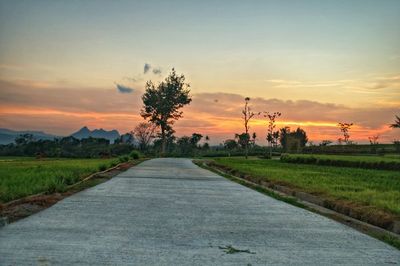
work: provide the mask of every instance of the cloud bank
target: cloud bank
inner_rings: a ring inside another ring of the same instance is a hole
[[[141,98],[143,91],[137,90],[128,90],[132,88],[117,84],[117,89],[85,88],[73,88],[40,86],[36,81],[31,84],[27,81],[22,83],[0,80],[0,127],[20,130],[25,129],[41,130],[60,135],[69,133],[84,125],[109,129],[117,129],[123,132],[131,130],[138,123],[143,121],[139,114],[142,105]],[[309,135],[311,140],[318,141],[324,139],[337,140],[341,133],[335,125],[339,122],[353,122],[355,125],[351,131],[352,139],[359,142],[368,142],[368,136],[379,134],[381,142],[389,142],[395,139],[400,139],[400,130],[391,129],[387,126],[393,122],[394,116],[399,114],[400,106],[368,106],[356,108],[335,104],[305,100],[293,101],[258,97],[250,99],[250,105],[255,112],[264,111],[274,112],[278,111],[283,114],[278,120],[278,127],[289,126],[293,128],[300,127],[305,128]],[[198,93],[193,95],[193,100],[191,104],[183,109],[184,117],[175,124],[177,135],[189,134],[196,132],[209,135],[213,143],[217,143],[243,131],[241,112],[244,102],[244,96],[230,93]],[[260,115],[250,122],[251,132],[256,132],[259,137],[259,143],[265,143],[267,121]]]

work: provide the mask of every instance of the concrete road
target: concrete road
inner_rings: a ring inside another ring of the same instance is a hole
[[[48,209],[0,229],[0,265],[156,265],[329,265],[391,265],[400,263],[400,252],[386,244],[329,219],[263,195],[196,166],[189,159],[154,159],[143,163],[115,177],[107,182],[67,198]],[[226,253],[230,246],[243,252]]]

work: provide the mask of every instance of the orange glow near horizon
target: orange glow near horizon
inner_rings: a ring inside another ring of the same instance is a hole
[[[139,114],[134,114],[122,112],[94,112],[66,111],[47,108],[33,108],[13,107],[9,106],[0,108],[0,117],[28,117],[44,119],[51,121],[56,121],[69,118],[75,119],[74,128],[85,125],[94,128],[106,128],[110,129],[114,128],[124,133],[132,130],[136,124],[144,120]],[[184,117],[175,124],[176,136],[189,135],[195,132],[210,136],[215,144],[229,138],[233,138],[235,133],[239,133],[243,131],[243,123],[241,117],[224,117],[212,116],[208,114],[196,114],[187,112]],[[335,141],[342,136],[336,122],[328,121],[305,121],[281,120],[276,122],[277,129],[287,126],[292,127],[300,127],[306,130],[310,140],[315,141],[319,141],[327,139]],[[391,130],[385,125],[373,129],[363,127],[358,125],[354,125],[351,130],[351,139],[356,141],[367,142],[369,136],[378,135],[383,137],[382,141],[392,141],[391,137],[384,137]],[[267,127],[267,120],[263,119],[252,119],[250,125],[250,132],[256,132],[260,143],[264,143]],[[198,126],[196,121],[201,121],[207,123],[205,126]],[[26,130],[31,128],[14,128],[20,130]],[[190,120],[192,116],[197,118],[195,121]],[[65,134],[72,132],[61,132]]]

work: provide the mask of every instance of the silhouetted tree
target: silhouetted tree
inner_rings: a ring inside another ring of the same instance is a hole
[[[197,148],[198,144],[202,138],[203,137],[202,135],[197,133],[193,133],[190,139],[190,142],[193,147],[193,148]]]
[[[245,150],[245,157],[247,160],[248,156],[248,148],[250,140],[249,127],[250,129],[249,124],[250,120],[257,114],[253,112],[252,112],[250,107],[249,106],[250,97],[246,97],[245,100],[245,106],[243,110],[242,111],[244,123],[245,131],[245,133],[238,135],[242,146]]]
[[[320,146],[327,146],[333,143],[331,142],[333,141],[327,140],[322,140],[319,145]]]
[[[257,145],[256,144],[257,135],[256,132],[253,132],[251,141],[253,146]]]
[[[114,144],[125,144],[134,145],[135,143],[135,137],[133,132],[128,132],[124,134],[123,134],[118,138],[114,140]]]
[[[347,144],[349,144],[350,134],[349,132],[351,128],[353,125],[353,123],[338,123],[339,128],[342,133],[344,138],[343,139],[341,138],[338,139],[339,144],[340,144],[344,141]]]
[[[379,143],[378,144],[379,135],[376,135],[368,137],[369,143],[370,141],[371,149],[371,153],[376,153],[377,151],[377,147]]]
[[[400,116],[397,116],[396,114],[396,119],[394,123],[389,126],[392,128],[400,128]]]
[[[135,128],[133,132],[134,135],[138,141],[140,150],[142,151],[146,150],[148,146],[154,138],[155,137],[156,129],[156,125],[151,123],[150,123],[143,122],[138,124]]]
[[[286,137],[290,132],[290,127],[284,127],[279,130],[280,132],[279,140],[281,144],[281,145],[285,150],[287,145],[286,140],[287,140]]]
[[[272,157],[272,147],[275,142],[275,138],[274,136],[276,125],[276,118],[280,116],[281,116],[281,114],[280,112],[276,112],[272,113],[264,112],[264,117],[266,117],[268,118],[267,137],[266,139],[270,146],[270,157]]]
[[[223,144],[225,149],[228,150],[229,154],[228,154],[230,157],[230,152],[238,147],[238,143],[233,139],[227,139],[229,140],[225,140]]]
[[[280,128],[280,140],[281,144],[285,151],[299,151],[303,148],[304,148],[308,141],[308,138],[306,133],[303,129],[299,128],[296,129],[296,131],[290,131],[290,127]]]
[[[156,86],[149,80],[146,84],[146,89],[144,94],[142,97],[143,103],[143,107],[141,111],[141,116],[157,126],[161,131],[160,135],[162,142],[161,152],[164,156],[166,148],[166,141],[167,133],[173,133],[172,126],[175,120],[181,118],[183,113],[180,109],[191,102],[192,100],[190,95],[189,84],[185,83],[185,79],[184,75],[177,75],[174,68],[167,78]]]
[[[240,146],[243,150],[244,148],[246,153],[246,148],[248,148],[248,143],[249,145],[250,138],[249,134],[243,133],[241,134],[235,134],[235,139],[236,139],[239,146]]]
[[[203,144],[203,148],[204,150],[208,150],[210,147],[209,148],[209,143],[208,143],[210,139],[208,135],[206,135],[205,138],[205,143]]]
[[[191,154],[193,149],[193,145],[191,139],[191,137],[187,136],[183,136],[179,138],[178,137],[176,144],[177,142],[177,147],[181,155],[189,155]]]

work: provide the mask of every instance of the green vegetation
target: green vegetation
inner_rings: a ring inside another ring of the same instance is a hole
[[[0,156],[35,156],[39,158],[49,157],[56,158],[95,158],[114,157],[130,153],[134,149],[134,145],[129,141],[124,143],[122,140],[117,139],[114,144],[110,144],[110,140],[99,138],[92,138],[92,137],[81,139],[77,139],[71,136],[62,138],[56,138],[53,140],[37,140],[30,134],[25,134],[15,139],[15,143],[4,145],[0,145]],[[123,135],[129,138],[133,139],[132,135],[128,134]]]
[[[400,157],[396,157],[395,155],[385,157],[383,156],[351,156],[329,155],[315,155],[293,154],[286,154],[281,156],[281,161],[288,163],[312,164],[319,165],[331,166],[350,167],[363,168],[370,169],[393,170],[400,170]]]
[[[132,151],[129,155],[129,157],[136,160],[140,158],[140,156],[139,152],[135,151]]]
[[[303,147],[302,151],[303,153],[318,154],[342,154],[349,155],[372,154],[376,154],[380,155],[392,153],[390,154],[400,154],[400,141],[394,141],[393,144],[373,144],[375,145],[367,144],[360,144],[338,145],[325,145],[327,146],[322,145],[318,146],[315,145]]]
[[[246,160],[242,158],[214,158],[215,162],[229,167],[236,170],[253,176],[293,187],[332,200],[343,200],[363,206],[371,211],[380,210],[396,216],[400,215],[400,172],[394,171],[350,168],[286,163],[275,160],[250,159]]]
[[[0,203],[4,203],[13,200],[26,196],[44,192],[62,192],[69,186],[79,181],[90,174],[95,172],[104,170],[119,163],[114,159],[37,159],[25,157],[0,157]]]

